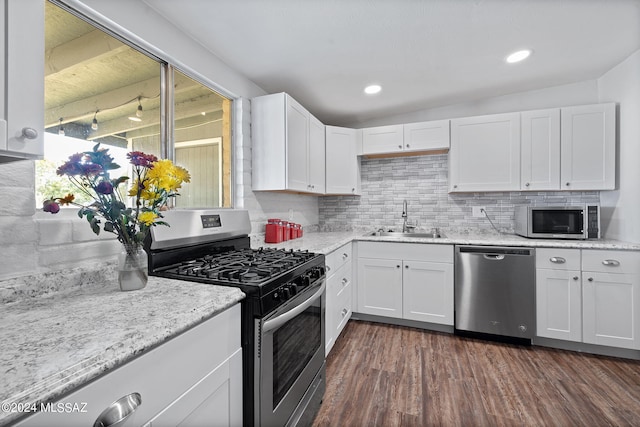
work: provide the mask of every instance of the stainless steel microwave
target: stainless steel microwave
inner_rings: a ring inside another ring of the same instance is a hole
[[[597,239],[601,237],[600,216],[600,207],[596,204],[583,204],[570,206],[516,206],[515,213],[515,233],[522,236],[532,238],[571,239]]]

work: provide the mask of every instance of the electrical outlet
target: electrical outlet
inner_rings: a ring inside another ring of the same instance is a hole
[[[485,217],[484,211],[485,213],[486,211],[486,207],[484,206],[473,206],[472,209],[472,216],[475,217]]]

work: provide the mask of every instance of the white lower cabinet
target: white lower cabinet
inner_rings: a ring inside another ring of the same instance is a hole
[[[583,332],[583,341],[587,343],[632,349],[640,349],[640,252],[629,252],[594,250],[582,250]]]
[[[240,305],[236,305],[99,378],[51,404],[53,408],[61,404],[80,404],[83,412],[39,412],[17,424],[22,427],[31,426],[92,426],[105,410],[121,399],[135,402],[134,396],[139,395],[139,403],[128,416],[116,424],[117,420],[126,414],[121,414],[104,425],[133,426],[157,426],[200,425],[231,426],[242,425],[242,365]]]
[[[541,248],[536,250],[536,308],[537,336],[578,342],[582,341],[582,292],[579,249],[549,249]]]
[[[536,284],[537,336],[629,349],[640,349],[640,252],[622,251],[563,249],[537,249],[536,254],[537,271]]]
[[[352,292],[353,286],[352,261],[352,244],[349,243],[326,255],[327,280],[326,303],[325,332],[325,354],[328,355],[332,348],[351,316],[352,312]]]
[[[402,300],[403,285],[402,260],[366,258],[358,257],[358,298],[357,311],[361,313],[398,318],[402,318]]]
[[[404,243],[396,243],[358,242],[358,260],[357,309],[359,313],[427,322],[448,325],[453,325],[454,290],[453,275],[453,246]]]
[[[415,261],[403,261],[403,318],[413,320],[449,325],[453,325],[454,321],[453,315],[454,297],[452,289],[453,279],[453,263],[442,263]]]

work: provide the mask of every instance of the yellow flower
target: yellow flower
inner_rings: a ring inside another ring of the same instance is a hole
[[[151,226],[154,222],[158,215],[151,211],[146,211],[148,212],[143,212],[138,215],[138,221],[142,223],[147,226]]]
[[[186,169],[179,166],[175,166],[175,169],[174,174],[176,178],[177,179],[183,182],[189,183],[190,181],[190,175],[188,171]]]

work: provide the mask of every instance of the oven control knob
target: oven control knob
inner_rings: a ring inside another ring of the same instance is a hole
[[[284,300],[287,300],[291,298],[292,294],[290,288],[286,286],[285,285],[282,289],[284,297]]]
[[[289,286],[290,291],[292,295],[296,295],[298,292],[298,287],[295,283],[291,283]]]
[[[304,274],[295,279],[296,284],[300,287],[304,288],[309,286],[311,281],[309,275],[305,274]]]

